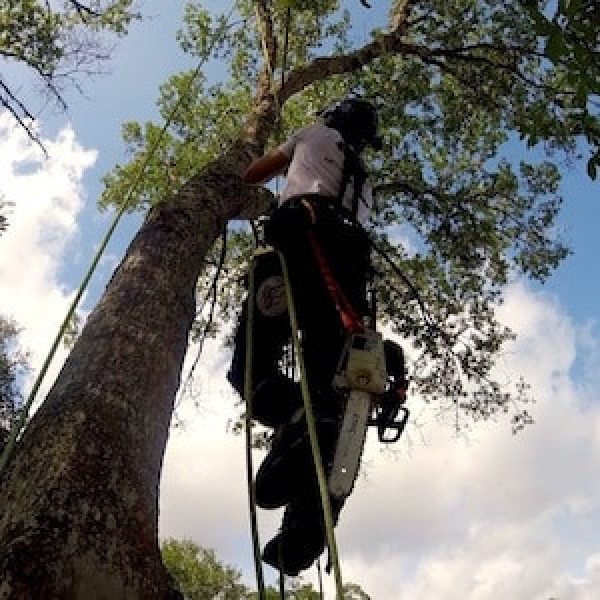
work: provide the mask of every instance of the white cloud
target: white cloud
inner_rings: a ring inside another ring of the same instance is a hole
[[[597,404],[582,401],[583,390],[591,397],[593,381],[572,379],[572,367],[584,332],[587,347],[595,343],[591,330],[575,326],[555,300],[518,284],[508,290],[502,318],[520,334],[500,363],[501,374],[514,377],[522,373],[532,384],[537,401],[530,409],[537,423],[513,437],[508,420],[480,425],[465,439],[455,437],[451,424],[442,427],[432,416],[424,430],[425,443],[419,444],[417,431],[408,432],[416,441],[411,448],[404,437],[397,453],[382,453],[378,443],[370,438],[365,454],[365,469],[344,509],[337,532],[344,578],[358,583],[376,600],[493,600],[568,599],[585,600],[600,597],[600,546],[594,533],[600,525],[600,410]],[[200,417],[202,432],[192,433],[194,441],[172,440],[168,451],[163,485],[162,522],[182,537],[186,531],[200,544],[213,545],[224,560],[242,567],[251,581],[250,550],[242,458],[242,444],[229,440],[213,409],[211,418]],[[213,389],[227,389],[223,369],[214,368],[220,363],[214,357],[202,365]],[[263,543],[277,526],[277,515],[261,512]],[[193,448],[193,457],[212,457],[205,466],[196,458],[186,465],[186,444]],[[185,502],[203,509],[193,516],[186,512],[180,491],[185,489]],[[187,474],[173,475],[172,466],[174,459]],[[224,519],[222,532],[213,521]],[[412,406],[419,411],[418,398],[411,399]],[[307,572],[306,578],[315,581],[315,573]],[[239,550],[232,553],[232,544],[239,543]],[[215,502],[224,513],[216,514]],[[333,597],[330,578],[328,597]]]
[[[45,158],[40,150],[13,121],[7,113],[0,113],[0,192],[10,202],[14,203],[9,216],[9,228],[0,238],[0,310],[3,315],[13,317],[22,328],[21,345],[31,353],[31,363],[34,371],[38,369],[56,334],[73,294],[59,282],[59,273],[66,245],[76,232],[78,215],[83,205],[82,177],[85,170],[93,164],[96,158],[95,151],[85,150],[78,144],[74,132],[68,127],[59,132],[55,138],[42,140],[50,156]],[[55,374],[64,356],[62,349],[52,369]]]
[[[557,577],[555,587],[547,597],[550,598],[576,600],[597,600],[600,589],[600,554],[591,555],[586,561],[584,575],[578,578],[566,576]]]
[[[600,487],[597,476],[600,466],[600,411],[598,405],[583,407],[578,389],[568,377],[575,355],[577,330],[554,301],[529,292],[519,284],[508,291],[504,315],[520,336],[504,359],[503,369],[508,373],[523,373],[533,386],[538,402],[532,408],[537,423],[516,437],[510,435],[508,423],[486,424],[477,428],[466,441],[453,438],[450,431],[432,424],[427,433],[428,445],[414,449],[412,457],[402,454],[394,463],[369,448],[371,465],[369,476],[358,483],[339,528],[340,546],[348,550],[347,577],[360,583],[375,599],[514,599],[585,598],[600,597],[600,586],[594,561],[579,575],[589,556],[598,555],[599,545],[592,532],[598,529],[600,514]],[[386,568],[374,568],[380,561]]]

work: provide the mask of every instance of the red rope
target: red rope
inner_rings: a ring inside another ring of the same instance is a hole
[[[322,276],[331,299],[339,313],[342,324],[348,333],[357,333],[365,331],[360,317],[346,297],[339,285],[315,236],[313,230],[307,230],[307,237]]]

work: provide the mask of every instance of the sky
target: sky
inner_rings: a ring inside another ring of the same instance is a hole
[[[595,231],[600,215],[596,184],[586,179],[584,163],[564,168],[563,191],[567,201],[558,226],[575,251],[542,288],[517,279],[506,290],[501,317],[517,334],[517,340],[505,349],[497,367],[502,377],[526,376],[537,400],[530,410],[537,423],[514,437],[504,420],[477,425],[467,436],[457,437],[449,423],[439,422],[421,398],[411,396],[409,404],[413,417],[401,442],[391,451],[369,436],[359,480],[342,513],[337,531],[344,580],[356,582],[375,600],[532,600],[590,600],[600,597],[600,478],[600,356],[598,239]],[[175,37],[184,4],[149,0],[143,5],[148,18],[117,44],[108,74],[85,84],[85,95],[68,94],[69,112],[65,115],[45,110],[39,116],[40,132],[51,156],[46,161],[5,113],[0,113],[0,192],[14,202],[8,231],[0,237],[0,309],[21,324],[20,344],[30,352],[33,370],[38,369],[111,217],[96,210],[102,175],[125,157],[120,132],[122,121],[157,118],[155,103],[159,85],[170,73],[191,64],[178,50]],[[235,416],[234,397],[224,377],[229,356],[217,342],[206,347],[200,373],[194,384],[198,406],[188,400],[179,410],[185,426],[171,430],[161,483],[160,536],[186,538],[213,549],[222,560],[242,570],[245,582],[253,586],[251,546],[248,523],[243,440],[227,432],[227,421]],[[83,314],[92,309],[141,220],[140,214],[124,218],[84,298]],[[275,511],[260,511],[259,520],[263,544],[275,533],[281,516]],[[61,348],[42,390],[42,397],[56,375],[67,352]],[[364,12],[364,29],[379,16]],[[267,568],[267,578],[273,582],[276,573]],[[310,570],[304,578],[314,582],[315,574]],[[327,579],[328,598],[333,596]]]

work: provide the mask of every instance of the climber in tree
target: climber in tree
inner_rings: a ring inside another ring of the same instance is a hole
[[[287,169],[287,179],[278,206],[265,226],[265,241],[284,254],[290,277],[293,298],[296,308],[309,389],[316,419],[319,444],[326,473],[333,459],[343,407],[331,384],[348,332],[347,306],[356,320],[369,313],[366,288],[370,267],[368,238],[361,224],[368,218],[372,205],[372,197],[361,155],[367,145],[381,149],[376,109],[369,101],[349,97],[323,112],[319,120],[295,133],[289,140],[250,165],[244,176],[246,183],[263,183]],[[286,507],[281,532],[264,547],[263,560],[291,576],[308,567],[323,550],[325,541],[322,512],[298,383],[286,376],[280,366],[283,350],[290,338],[290,326],[278,257],[268,251],[255,259],[255,304],[252,367],[252,416],[262,424],[276,428],[270,451],[258,471],[256,479],[256,502],[263,508]],[[241,395],[244,388],[247,306],[245,302],[236,333],[234,354],[228,379]],[[333,277],[333,286],[345,302],[340,303],[323,277],[323,262]],[[342,501],[333,502],[334,518],[338,517]]]

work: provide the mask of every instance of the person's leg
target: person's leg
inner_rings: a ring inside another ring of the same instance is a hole
[[[277,569],[281,569],[287,576],[296,576],[302,571],[310,567],[314,560],[318,558],[325,548],[327,543],[322,504],[317,488],[312,488],[293,500],[286,508],[280,532],[266,544],[262,554],[263,561]],[[331,497],[331,506],[333,521],[336,525],[341,510],[344,503],[344,499],[338,499]]]
[[[288,504],[280,533],[266,545],[263,556],[264,561],[278,568],[281,556],[283,570],[290,575],[295,575],[301,570],[307,568],[323,550],[325,539],[321,505],[312,453],[303,411],[299,410],[291,421],[278,430],[269,453],[263,462],[256,477],[257,503],[266,508],[274,508]],[[332,301],[315,258],[305,235],[286,237],[284,251],[288,265],[301,333],[303,353],[313,409],[317,420],[317,435],[325,473],[329,472],[334,457],[343,405],[342,400],[332,388],[332,381],[347,334],[341,326],[340,317]],[[364,295],[361,276],[355,272],[357,265],[345,266],[342,259],[347,248],[342,244],[336,244],[337,229],[326,225],[318,229],[318,235],[342,289],[351,287],[351,301]],[[334,515],[336,521],[344,499],[332,499]]]
[[[288,422],[277,430],[271,442],[271,448],[258,469],[255,480],[256,504],[262,508],[271,509],[282,507],[295,498],[305,494],[307,487],[318,489],[315,465],[304,411],[301,407]],[[325,463],[330,463],[335,449],[335,443],[337,439],[338,419],[321,417],[316,420],[316,430],[320,453]]]
[[[282,284],[277,256],[273,253],[257,257],[255,261],[255,308],[253,317],[252,366],[253,418],[268,426],[278,426],[290,417],[299,400],[297,385],[282,373],[279,365],[282,355],[284,346],[288,343],[290,331],[285,299],[275,297],[281,292]],[[246,338],[248,314],[248,299],[243,304],[238,322],[234,340],[234,350],[230,369],[227,375],[228,380],[240,395],[244,396],[244,388],[246,361]]]
[[[303,340],[307,364],[307,371],[317,392],[316,397],[321,397],[325,403],[321,405],[324,410],[332,408],[336,410],[339,403],[336,395],[332,393],[332,383],[344,346],[348,339],[349,333],[343,326],[341,316],[328,289],[322,272],[312,248],[307,252],[311,268],[315,273],[313,286],[305,296],[306,304],[302,326],[304,335]],[[360,318],[367,314],[366,285],[368,266],[368,244],[360,229],[345,224],[330,209],[323,209],[319,215],[319,220],[313,232],[320,254],[340,291]]]
[[[339,317],[329,298],[321,276],[305,237],[295,240],[293,245],[287,247],[285,252],[301,334],[302,348],[311,405],[317,421],[317,433],[322,461],[326,472],[330,470],[334,454],[342,408],[342,404],[332,387],[332,380],[345,337],[340,334]],[[256,478],[257,503],[263,508],[274,508],[284,505],[302,492],[301,486],[315,478],[315,469],[304,411],[302,407],[275,435],[269,452],[259,469]]]
[[[331,395],[327,391],[331,386],[331,378],[334,368],[323,364],[321,358],[325,356],[331,357],[331,352],[323,352],[324,347],[331,342],[329,332],[336,318],[323,291],[322,279],[311,256],[304,229],[292,228],[282,240],[275,238],[285,258],[300,330],[301,340],[312,407],[318,418],[317,428],[319,440],[328,440],[320,444],[324,462],[328,465],[332,457],[327,441],[335,439],[337,428],[337,411],[323,411],[320,405],[332,403]],[[315,475],[312,455],[302,400],[298,392],[298,411],[276,433],[272,441],[270,450],[258,470],[255,483],[257,504],[265,509],[283,506],[302,491],[298,486]],[[323,319],[324,310],[329,313],[330,319]],[[280,224],[285,215],[280,213]]]
[[[298,420],[295,432],[290,433],[286,453],[280,452],[281,457],[276,465],[265,463],[269,468],[256,479],[263,487],[268,481],[279,495],[272,494],[273,506],[287,505],[280,532],[264,546],[263,560],[276,568],[282,568],[287,575],[295,575],[307,568],[321,553],[325,546],[325,535],[323,513],[312,455],[304,420]],[[317,435],[325,473],[329,474],[335,453],[344,405],[343,400],[332,387],[333,377],[348,334],[341,325],[341,320],[327,289],[312,252],[305,257],[301,270],[302,278],[297,293],[302,332],[302,343],[308,381],[317,424]],[[359,251],[340,232],[336,226],[318,228],[319,243],[339,286],[360,315],[365,314],[365,257],[354,253]],[[334,519],[336,523],[345,499],[330,497]],[[285,480],[285,474],[292,465],[295,475],[286,489],[273,483]],[[274,464],[276,456],[270,453]]]

